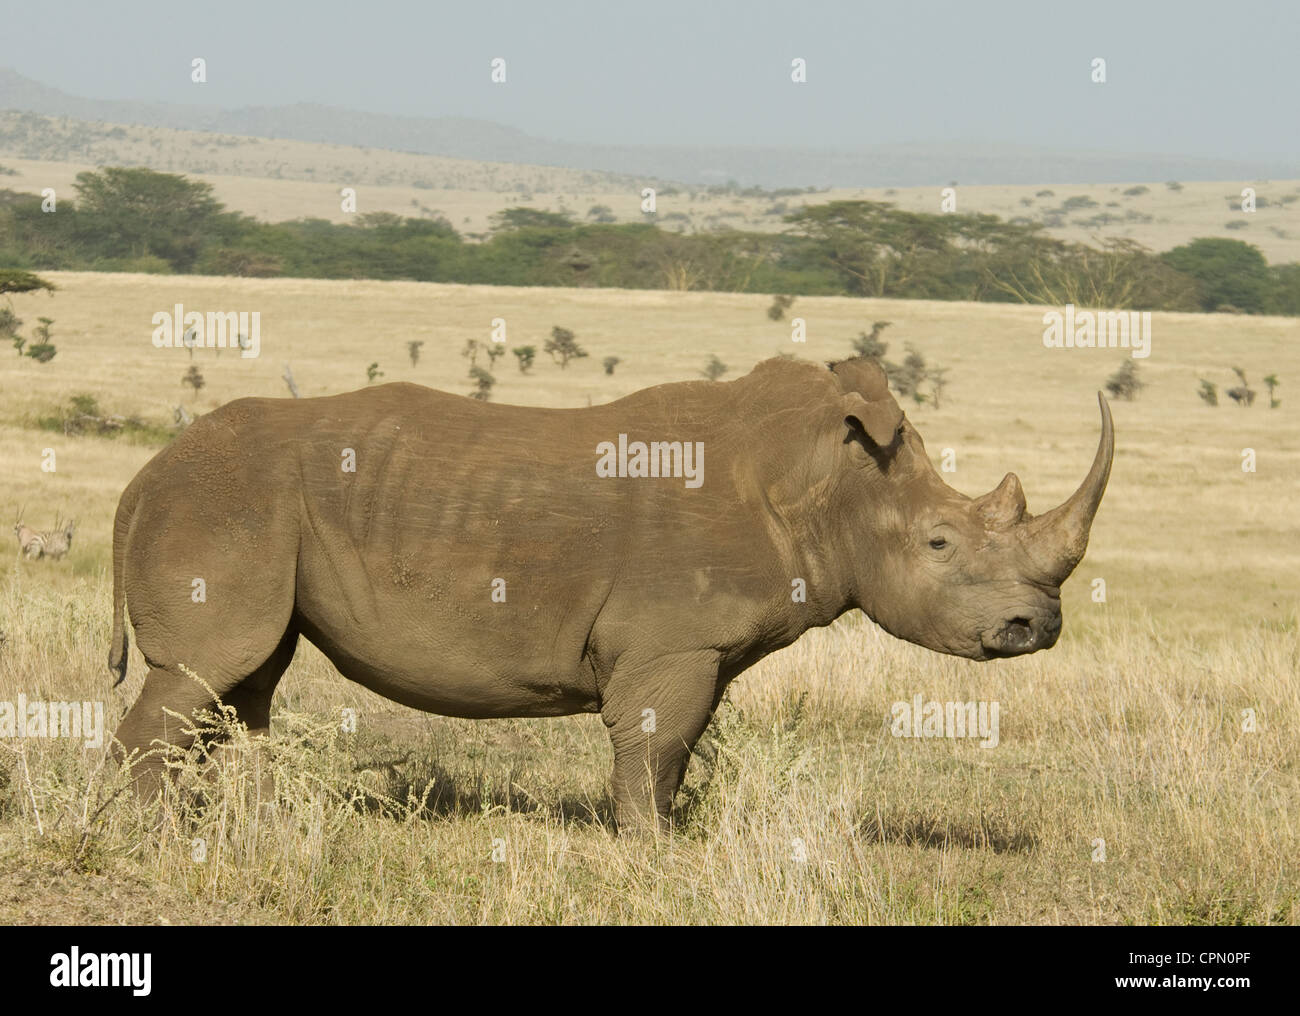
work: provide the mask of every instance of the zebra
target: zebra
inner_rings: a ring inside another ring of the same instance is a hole
[[[41,532],[23,524],[20,517],[13,529],[18,542],[19,554],[28,560],[38,560],[46,557],[55,560],[63,558],[70,551],[75,525],[75,520],[62,525],[60,520],[56,518],[55,529]]]
[[[75,520],[69,521],[59,529],[60,520],[56,518],[55,529],[41,534],[44,544],[44,556],[56,560],[62,559],[70,550],[75,526]]]

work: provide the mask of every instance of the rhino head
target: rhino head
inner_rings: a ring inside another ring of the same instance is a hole
[[[1099,392],[1103,431],[1092,467],[1078,490],[1063,504],[1040,516],[1029,515],[1019,479],[1010,472],[993,491],[973,499],[949,487],[932,465],[920,437],[889,392],[885,374],[870,360],[852,360],[830,365],[842,389],[838,409],[842,412],[839,472],[840,516],[853,520],[846,535],[856,604],[891,634],[930,649],[977,660],[1021,655],[1054,646],[1061,630],[1060,587],[1084,556],[1092,522],[1107,484],[1113,453],[1113,430],[1109,406]]]

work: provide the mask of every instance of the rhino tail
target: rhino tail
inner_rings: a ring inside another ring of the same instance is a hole
[[[126,677],[129,639],[125,621],[125,591],[124,576],[127,539],[138,501],[137,477],[125,489],[117,507],[114,524],[112,560],[113,584],[113,619],[111,643],[108,661],[110,670],[115,676],[113,687],[120,685]]]

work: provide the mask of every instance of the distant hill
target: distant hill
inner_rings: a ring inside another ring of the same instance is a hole
[[[484,120],[454,117],[421,118],[363,112],[314,104],[225,110],[213,107],[103,100],[73,96],[0,68],[0,109],[103,122],[392,150],[479,161],[528,164],[708,184],[734,180],[744,186],[783,187],[865,187],[1061,183],[1105,183],[1176,180],[1250,180],[1298,177],[1300,166],[1282,159],[1264,162],[1082,150],[1068,151],[997,144],[945,143],[880,146],[851,152],[781,147],[584,145],[534,137],[517,129]]]

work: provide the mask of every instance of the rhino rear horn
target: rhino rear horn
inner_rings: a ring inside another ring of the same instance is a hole
[[[1107,399],[1098,391],[1102,420],[1102,431],[1098,448],[1091,469],[1081,485],[1067,501],[1043,515],[1031,519],[1027,522],[1028,538],[1036,559],[1042,564],[1052,581],[1059,585],[1070,575],[1085,553],[1093,520],[1106,488],[1113,458],[1114,444],[1112,416]]]
[[[977,499],[978,510],[989,523],[999,528],[1012,526],[1021,522],[1025,513],[1026,505],[1025,497],[1018,477],[1013,473],[1008,473],[996,489]]]

